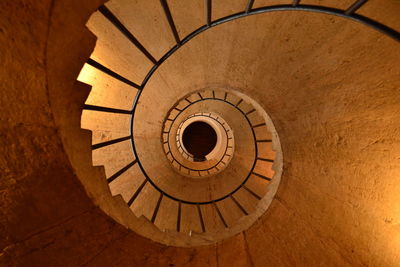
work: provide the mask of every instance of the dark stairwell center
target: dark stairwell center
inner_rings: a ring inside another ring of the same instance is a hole
[[[183,144],[188,152],[192,154],[195,161],[206,161],[206,155],[210,153],[214,149],[217,142],[217,136],[215,130],[207,123],[201,121],[197,121],[192,123],[184,130],[183,135]]]

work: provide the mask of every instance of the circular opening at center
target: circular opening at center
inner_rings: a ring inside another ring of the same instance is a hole
[[[193,155],[194,161],[204,161],[206,160],[205,156],[207,155],[214,149],[217,142],[217,135],[214,129],[208,124],[204,122],[200,121],[196,121],[187,126],[184,131],[182,138],[183,144],[186,149],[189,153]]]

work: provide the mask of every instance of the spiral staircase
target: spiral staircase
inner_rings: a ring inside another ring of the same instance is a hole
[[[175,245],[200,245],[202,241],[192,241],[191,236],[196,235],[207,244],[238,233],[249,227],[268,207],[277,189],[282,171],[282,154],[277,133],[270,119],[263,108],[256,109],[252,104],[245,101],[231,88],[220,89],[215,85],[209,85],[204,89],[190,87],[170,92],[168,86],[156,82],[159,87],[154,95],[146,86],[161,64],[195,36],[210,28],[235,19],[266,12],[282,10],[301,10],[330,13],[358,20],[362,19],[354,13],[367,1],[358,1],[343,11],[315,6],[301,5],[296,0],[292,4],[257,8],[253,6],[255,1],[248,1],[245,9],[241,12],[218,19],[214,14],[218,14],[218,4],[213,7],[211,1],[204,1],[204,25],[193,31],[182,39],[168,1],[162,0],[158,6],[149,6],[143,10],[154,9],[153,18],[157,23],[152,35],[166,40],[164,51],[161,44],[156,51],[153,44],[146,48],[141,42],[150,38],[146,35],[135,36],[136,29],[131,17],[138,5],[130,2],[114,0],[100,7],[88,22],[89,29],[95,34],[98,40],[95,49],[78,79],[92,86],[92,91],[84,108],[82,127],[93,132],[94,164],[105,166],[106,180],[113,196],[121,196],[137,218],[142,216],[164,233],[176,232],[188,234],[189,238],[184,238],[179,235],[153,240]],[[223,120],[223,125],[229,125],[229,130],[223,128],[225,139],[219,133],[219,145],[213,150],[220,150],[224,153],[216,158],[205,158],[199,162],[183,145],[180,131],[186,120],[202,119],[207,124],[204,112],[215,113],[213,121]],[[399,37],[389,28],[362,18],[363,22],[394,38]],[[165,95],[162,91],[168,92],[170,98],[179,99],[176,103],[171,103],[168,111],[154,103],[163,100]],[[278,150],[277,176],[273,168],[275,154],[273,150]],[[140,103],[142,92],[150,91],[149,98]],[[273,179],[277,181],[268,194],[268,185]],[[111,85],[103,81],[111,78],[119,82]],[[110,86],[115,93],[105,98],[104,91],[110,91]],[[125,93],[127,85],[135,92]],[[153,235],[144,231],[145,236],[153,239]],[[270,143],[270,147],[260,147],[265,143]],[[172,37],[177,43],[171,47]],[[183,243],[170,241],[184,239]],[[133,103],[133,107],[128,109],[129,103]],[[170,29],[165,29],[167,21]],[[147,110],[142,115],[140,110]]]
[[[206,90],[194,92],[178,100],[169,111],[159,126],[159,136],[148,135],[149,127],[143,130],[132,130],[137,134],[136,138],[131,136],[119,137],[119,133],[128,132],[123,125],[114,125],[115,128],[91,123],[101,121],[104,112],[113,112],[117,110],[90,104],[86,106],[82,119],[83,125],[100,137],[92,147],[94,151],[94,162],[105,167],[107,179],[112,195],[122,197],[137,217],[143,216],[162,231],[171,231],[184,232],[190,235],[201,234],[208,241],[216,241],[213,237],[227,229],[231,229],[257,210],[265,210],[265,201],[260,201],[267,195],[269,182],[280,177],[275,177],[273,167],[275,153],[273,147],[280,149],[277,135],[272,135],[268,128],[274,130],[272,126],[267,127],[271,120],[266,121],[253,105],[244,100],[233,91]],[[214,125],[218,138],[214,148],[206,154],[204,160],[198,160],[185,149],[182,138],[188,126],[200,121],[208,125]],[[132,147],[139,147],[140,137],[146,138],[140,154],[136,149],[130,154]],[[163,157],[160,153],[149,151],[148,147],[156,148],[159,143],[158,150],[165,152]],[[115,116],[127,116],[122,111]],[[123,99],[127,99],[129,95],[119,95]],[[94,87],[91,92],[104,88]],[[118,138],[110,140],[109,136]],[[84,69],[83,74],[88,71]],[[237,230],[231,232],[236,234]]]
[[[1,4],[3,12],[18,14],[23,23],[15,23],[3,16],[2,23],[21,30],[7,40],[5,88],[2,98],[6,118],[3,122],[4,180],[2,184],[2,214],[0,266],[131,266],[270,266],[398,266],[400,241],[398,227],[400,220],[398,176],[399,127],[399,4],[395,1],[279,1],[250,0],[242,1],[142,1],[112,0],[106,3],[102,1],[63,1]],[[182,140],[188,126],[200,120],[212,127],[218,137],[214,150],[199,160]],[[22,113],[12,99],[27,107]],[[0,36],[9,36],[9,32],[1,27]],[[45,52],[34,54],[35,48]]]

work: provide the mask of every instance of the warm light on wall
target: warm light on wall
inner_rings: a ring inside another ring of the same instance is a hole
[[[88,84],[93,85],[95,80],[96,80],[96,69],[88,64],[84,64],[84,65],[77,79],[79,81]]]

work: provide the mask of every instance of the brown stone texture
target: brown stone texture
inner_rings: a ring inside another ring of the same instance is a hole
[[[3,0],[0,4],[0,74],[2,83],[0,94],[0,266],[353,266],[400,266],[400,85],[400,47],[398,42],[362,24],[328,15],[305,12],[277,12],[248,17],[221,25],[202,33],[182,48],[161,66],[149,83],[145,94],[171,89],[162,108],[166,108],[183,92],[218,85],[225,89],[234,88],[256,99],[273,119],[281,140],[284,158],[284,171],[278,193],[266,213],[249,230],[214,245],[189,248],[182,248],[162,245],[142,237],[118,223],[106,214],[122,214],[115,199],[103,197],[109,188],[95,182],[105,177],[102,167],[92,167],[91,133],[80,129],[81,109],[91,88],[75,80],[94,47],[96,38],[84,27],[90,16],[104,1],[75,0],[37,1]],[[397,27],[400,5],[395,1],[371,1],[360,12]],[[213,15],[219,17],[238,10],[246,1],[226,1],[227,6]],[[172,34],[150,49],[159,57],[173,44]],[[142,36],[151,31],[137,17],[130,27]],[[185,9],[172,0],[175,15],[183,24]],[[149,15],[139,15],[144,20],[152,22],[154,14],[162,14],[159,8]],[[143,43],[150,46],[158,39],[154,32]],[[193,8],[201,8],[203,4],[193,1]],[[306,1],[310,3],[328,4],[329,1]],[[181,26],[180,31],[187,33],[191,29]],[[375,14],[374,2],[380,2]],[[334,0],[336,8],[343,4]],[[150,6],[159,1],[148,1]],[[143,4],[147,1],[130,1]]]

